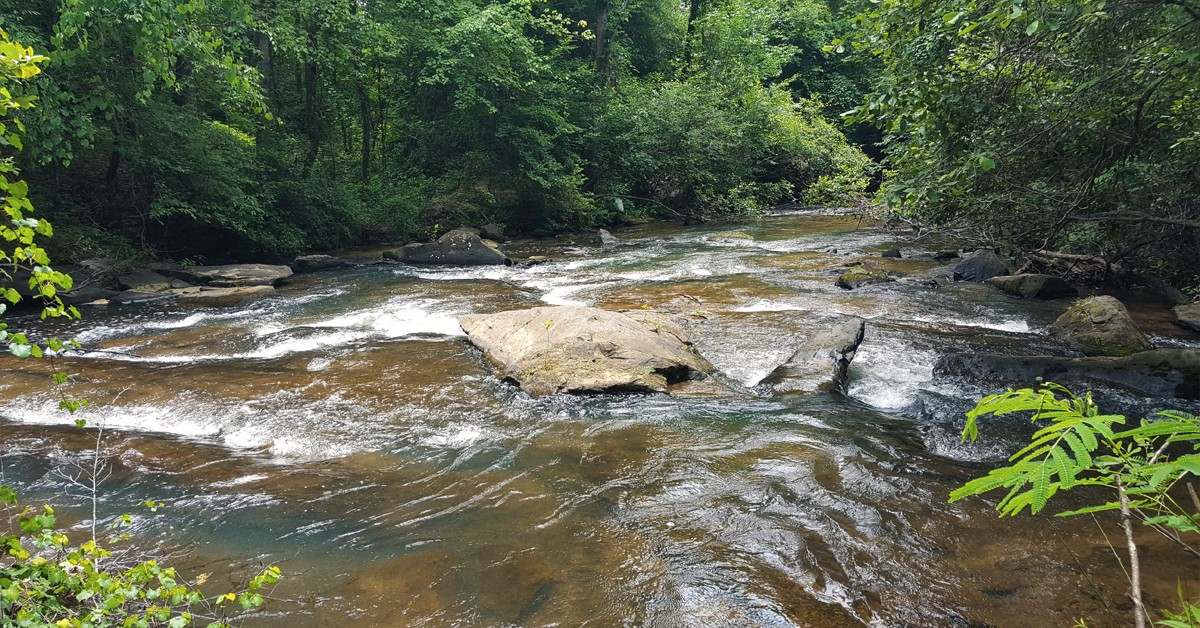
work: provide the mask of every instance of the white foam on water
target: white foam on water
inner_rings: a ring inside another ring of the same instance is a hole
[[[332,365],[333,361],[331,358],[325,357],[319,357],[311,360],[305,369],[309,372],[318,372],[326,370]]]
[[[433,335],[460,336],[464,334],[457,322],[458,314],[443,312],[432,313],[432,309],[444,309],[446,305],[426,300],[414,304],[406,303],[402,300],[394,299],[381,306],[355,312],[319,322],[306,324],[298,327],[363,330],[389,338],[396,338],[415,335]]]
[[[733,308],[729,311],[750,313],[751,312],[772,312],[795,311],[808,311],[808,309],[797,305],[764,299],[759,299],[750,303]]]
[[[885,347],[868,342],[861,344],[851,365],[850,382],[847,392],[850,396],[877,408],[888,410],[901,410],[910,406],[916,397],[916,392],[933,380],[933,366],[937,359],[937,353],[908,347]]]
[[[143,328],[152,330],[157,329],[178,329],[190,327],[196,325],[210,317],[204,313],[194,313],[186,317],[178,320],[158,321],[149,322],[142,325]]]
[[[457,423],[449,425],[435,433],[423,437],[418,440],[419,445],[430,447],[458,449],[465,448],[482,441],[494,440],[495,434],[479,425]]]
[[[474,267],[453,267],[445,269],[421,269],[416,271],[414,275],[422,279],[447,281],[460,280],[477,280],[481,279],[494,280],[508,280],[524,269],[500,265],[489,265]]]
[[[73,414],[58,408],[57,401],[36,402],[26,399],[21,403],[0,404],[0,414],[22,423],[46,425],[72,425],[79,419],[86,421],[86,426],[163,433],[191,437],[214,437],[221,432],[224,416],[218,412],[197,409],[181,412],[182,404],[175,404],[175,407],[138,405],[120,406],[91,406],[83,413]]]
[[[302,353],[332,347],[345,345],[364,338],[364,333],[353,331],[339,331],[321,334],[315,334],[300,338],[293,338],[279,342],[269,343],[251,351],[234,354],[230,357],[244,359],[273,359],[296,353]]]
[[[232,487],[267,479],[271,476],[264,474],[251,474],[249,475],[243,476],[224,481],[215,482],[211,485],[218,487]]]
[[[1014,333],[1032,333],[1033,329],[1026,320],[1014,318],[1006,318],[998,316],[992,317],[985,316],[976,318],[965,318],[949,316],[938,317],[934,316],[905,316],[903,320],[940,325],[949,325],[961,327],[970,327]]]

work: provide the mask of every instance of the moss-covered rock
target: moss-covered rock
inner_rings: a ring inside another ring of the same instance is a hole
[[[1134,324],[1124,304],[1112,296],[1095,296],[1078,301],[1050,327],[1053,334],[1089,356],[1126,356],[1155,348]]]
[[[895,280],[890,272],[860,264],[848,269],[839,276],[836,282],[837,286],[846,290],[862,287],[868,285],[891,282]]]
[[[997,289],[1014,296],[1029,299],[1048,299],[1077,296],[1077,289],[1059,277],[1042,274],[1020,274],[1016,275],[1006,275],[994,277],[989,280]]]

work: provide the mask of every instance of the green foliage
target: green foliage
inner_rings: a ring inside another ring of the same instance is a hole
[[[1027,509],[1037,515],[1058,492],[1082,486],[1101,487],[1110,490],[1111,500],[1056,514],[1063,517],[1120,510],[1131,562],[1135,573],[1131,577],[1136,614],[1141,612],[1140,593],[1138,588],[1137,555],[1130,519],[1136,515],[1144,525],[1158,529],[1164,536],[1186,546],[1182,536],[1200,532],[1200,505],[1193,500],[1186,505],[1176,501],[1177,485],[1200,472],[1200,417],[1177,411],[1160,411],[1155,419],[1143,419],[1137,427],[1127,428],[1125,416],[1100,414],[1089,393],[1079,398],[1058,384],[1047,383],[1037,390],[1023,389],[985,397],[967,415],[962,439],[976,440],[979,435],[978,420],[984,416],[1029,413],[1037,428],[1028,444],[1009,458],[1011,464],[992,470],[987,476],[970,481],[950,494],[950,502],[995,491],[1006,491],[996,507],[1001,516],[1016,515]],[[1182,614],[1168,614],[1164,626],[1186,626],[1199,615],[1190,603],[1184,600]]]
[[[833,48],[851,49],[882,64],[884,71],[873,92],[854,112],[852,120],[877,124],[887,135],[887,175],[880,199],[902,215],[934,224],[973,224],[992,238],[1020,247],[1056,246],[1123,260],[1180,279],[1199,262],[1196,231],[1200,223],[1199,117],[1191,114],[1200,98],[1200,12],[1185,2],[1117,2],[1094,0],[971,2],[882,0],[856,18],[856,29],[848,41],[834,41]],[[1077,237],[1080,229],[1093,230],[1099,237]]]
[[[42,306],[41,317],[78,317],[78,310],[64,305],[57,291],[72,289],[71,276],[51,269],[49,256],[38,240],[53,236],[53,228],[45,219],[31,217],[34,207],[29,197],[29,185],[19,178],[11,156],[0,154],[0,192],[3,196],[3,208],[6,221],[0,224],[0,236],[3,240],[0,257],[0,315],[4,314],[9,305],[16,304],[28,296],[40,301]],[[15,96],[13,92],[25,81],[41,73],[40,64],[46,61],[46,57],[34,53],[33,49],[11,41],[7,33],[0,29],[0,146],[20,150],[24,147],[21,138],[26,128],[17,114],[32,108],[35,98],[31,95]],[[6,323],[0,322],[0,340],[11,354],[20,358],[41,357],[46,349],[59,351],[64,347],[62,341],[52,340],[42,344],[31,342],[26,334],[10,332]]]
[[[1135,497],[1130,506],[1147,514],[1146,523],[1186,531],[1200,531],[1196,524],[1197,513],[1189,513],[1172,499],[1168,491],[1185,476],[1200,474],[1200,426],[1200,417],[1174,411],[1160,412],[1155,420],[1143,420],[1138,427],[1124,429],[1125,416],[1100,414],[1089,394],[1078,398],[1060,385],[1049,383],[1037,390],[1024,389],[988,396],[968,413],[962,437],[972,440],[978,439],[978,420],[984,416],[1031,412],[1034,424],[1049,423],[1032,434],[1030,443],[1010,457],[1011,465],[993,470],[988,476],[973,480],[950,494],[952,501],[1001,489],[1009,491],[996,506],[1002,515],[1016,515],[1026,508],[1036,515],[1056,493],[1078,486],[1103,486]],[[1119,509],[1119,501],[1110,502],[1058,514],[1064,516]],[[1186,446],[1191,452],[1173,456],[1166,449],[1171,445]]]
[[[11,529],[0,528],[0,626],[102,627],[107,626],[179,628],[198,624],[214,628],[226,628],[229,615],[238,613],[233,607],[246,611],[263,606],[266,595],[282,576],[279,568],[271,565],[252,578],[243,590],[208,597],[197,588],[208,576],[199,577],[196,586],[189,585],[170,567],[162,567],[154,559],[124,566],[93,539],[72,546],[66,534],[56,528],[56,515],[52,508],[19,507],[16,493],[9,487],[0,485],[0,510]],[[132,517],[125,515],[117,519],[117,526],[130,525]],[[153,512],[162,507],[162,503],[146,502]]]
[[[834,202],[852,197],[865,188],[868,162],[863,154],[847,144],[839,132],[821,116],[816,103],[796,102],[785,89],[752,86],[736,90],[698,81],[654,84],[628,82],[594,128],[596,190],[605,198],[618,197],[649,202],[683,215],[750,214],[777,204],[797,200],[797,192],[813,189],[809,200]]]
[[[76,258],[94,254],[211,259],[273,257],[364,242],[425,236],[431,225],[503,223],[516,232],[556,232],[661,212],[696,216],[748,213],[784,201],[837,202],[862,191],[867,160],[821,117],[859,95],[863,64],[847,64],[819,50],[820,40],[841,20],[824,0],[713,0],[691,7],[666,0],[615,3],[599,0],[410,0],[333,4],[319,1],[173,0],[0,0],[0,23],[46,50],[51,76],[20,93],[41,99],[22,160],[42,208],[66,236],[57,251]]]

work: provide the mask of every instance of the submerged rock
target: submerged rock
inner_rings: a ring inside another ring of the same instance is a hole
[[[902,258],[901,250],[897,249],[891,249],[881,252],[880,256],[884,258],[893,258],[897,259]]]
[[[290,266],[294,273],[314,272],[338,268],[352,267],[356,264],[344,259],[322,254],[315,254],[313,255],[297,256]]]
[[[1200,302],[1195,303],[1183,304],[1174,307],[1173,312],[1179,325],[1196,331],[1200,331]]]
[[[292,276],[294,272],[288,266],[260,264],[232,264],[228,265],[163,268],[160,272],[185,280],[193,284],[206,285],[217,287],[269,286],[275,285]]]
[[[859,264],[850,268],[841,274],[836,281],[836,285],[841,288],[848,290],[874,284],[891,282],[895,280],[893,276],[887,271]]]
[[[455,229],[443,235],[435,242],[410,244],[385,257],[390,257],[402,262],[417,264],[471,265],[512,265],[513,262],[493,245],[483,240],[478,234],[468,229]]]
[[[508,311],[494,314],[465,316],[458,321],[471,343],[483,351],[489,360],[498,366],[500,377],[514,381],[531,394],[618,392],[623,391],[666,392],[670,383],[705,377],[714,370],[711,364],[697,353],[683,328],[666,317],[651,313],[635,312],[627,314],[579,306],[560,306]]]
[[[751,241],[755,240],[752,236],[744,232],[738,231],[725,231],[712,234],[709,239],[718,241],[722,240],[729,241]]]
[[[953,269],[953,280],[979,282],[987,281],[993,277],[1008,274],[1007,265],[990,249],[979,249],[965,258]]]
[[[863,319],[856,317],[848,317],[807,339],[785,364],[781,365],[759,383],[772,387],[776,393],[795,393],[825,391],[843,392],[846,386],[848,368],[864,336],[865,324]]]
[[[946,250],[942,251],[938,251],[933,254],[933,260],[943,261],[955,259],[959,259],[959,253],[956,251],[951,251]]]
[[[1010,356],[979,354],[951,355],[940,358],[934,369],[935,375],[969,379],[995,387],[1007,385],[1036,385],[1038,380],[1059,382],[1084,381],[1129,391],[1144,397],[1200,399],[1200,349],[1155,349],[1121,357],[1090,357],[1080,358],[1045,356]]]
[[[1094,296],[1077,302],[1055,321],[1051,328],[1051,333],[1089,356],[1126,356],[1155,348],[1134,324],[1124,304],[1112,296]]]
[[[614,236],[606,229],[599,229],[595,238],[595,243],[603,247],[612,246],[620,244],[620,240]]]
[[[1049,299],[1072,296],[1077,296],[1078,290],[1061,278],[1055,276],[1042,274],[1020,274],[1016,275],[1005,275],[993,277],[989,280],[992,285],[1005,293],[1027,299]]]

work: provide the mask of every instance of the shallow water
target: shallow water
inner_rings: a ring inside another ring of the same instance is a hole
[[[53,499],[82,530],[91,516],[90,495],[68,482],[88,460],[101,425],[103,456],[112,471],[98,491],[101,516],[108,519],[151,497],[170,504],[161,514],[139,518],[132,542],[141,549],[170,554],[190,573],[211,572],[216,589],[243,578],[261,562],[279,564],[287,576],[251,625],[324,626],[337,624],[451,626],[856,626],[1068,625],[1078,616],[1095,626],[1126,624],[1114,559],[1090,520],[997,519],[984,499],[946,505],[947,492],[1005,457],[1027,434],[1020,423],[987,425],[984,442],[966,446],[958,440],[962,411],[991,390],[986,383],[938,380],[932,364],[946,352],[1065,353],[1046,333],[1068,301],[1033,303],[1008,298],[983,285],[951,284],[919,244],[847,217],[786,213],[736,227],[754,240],[720,237],[726,227],[645,226],[621,234],[626,244],[607,250],[561,240],[511,243],[512,255],[546,255],[552,261],[532,267],[436,268],[384,265],[298,277],[275,295],[227,308],[177,310],[170,307],[104,308],[56,331],[77,337],[95,351],[58,362],[76,377],[69,391],[97,404],[83,413],[92,429],[77,430],[47,385],[51,365],[5,359],[0,391],[0,448],[3,479],[35,499]],[[844,313],[868,318],[868,334],[853,365],[849,394],[780,399],[699,386],[674,397],[650,395],[531,398],[496,380],[463,338],[456,317],[548,303],[672,311],[688,316],[700,351],[737,385],[754,386],[808,334]],[[1147,537],[1151,606],[1170,607],[1178,578],[1197,591],[1200,573],[1157,540]],[[906,276],[899,282],[846,292],[832,285],[843,264],[900,245],[907,259],[876,261]],[[1200,339],[1166,324],[1161,303],[1134,300],[1134,313],[1160,344],[1200,346]],[[1124,408],[1195,407],[1179,400],[1139,400],[1117,391],[1099,391]]]

